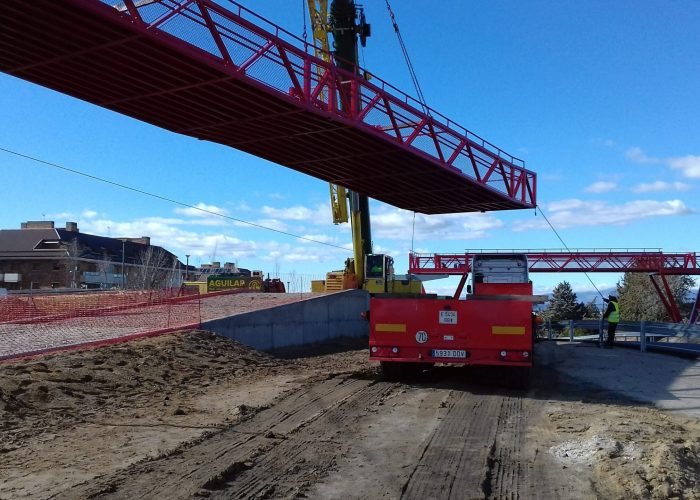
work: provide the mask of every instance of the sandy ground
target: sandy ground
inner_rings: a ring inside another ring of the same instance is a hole
[[[536,354],[538,365],[528,392],[501,387],[498,371],[440,368],[411,381],[390,382],[379,379],[376,368],[367,361],[364,340],[263,354],[203,331],[191,331],[95,349],[0,364],[0,498],[544,498],[700,498],[700,423],[692,414],[663,411],[641,401],[640,396],[604,386],[594,375],[601,367],[584,359],[603,351],[577,350],[579,376],[566,370],[569,351],[552,343],[539,343]],[[639,363],[638,353],[618,354],[613,366]],[[673,385],[670,374],[658,383]]]

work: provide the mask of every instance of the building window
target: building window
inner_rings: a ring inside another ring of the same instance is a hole
[[[57,282],[52,282],[51,284],[51,288],[54,289],[61,287],[59,286],[61,285]]]

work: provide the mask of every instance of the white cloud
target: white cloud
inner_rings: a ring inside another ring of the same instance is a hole
[[[700,178],[700,156],[694,155],[689,155],[678,157],[658,158],[647,156],[641,148],[633,147],[625,151],[625,156],[631,161],[642,164],[656,164],[663,163],[672,169],[680,171],[684,177],[693,179]]]
[[[298,239],[299,243],[308,244],[312,243],[311,239],[312,240],[317,242],[337,244],[337,238],[322,234],[305,234],[301,236],[306,239]]]
[[[191,217],[206,217],[217,216],[217,214],[224,215],[228,215],[229,212],[224,208],[213,205],[208,205],[202,202],[192,207],[179,207],[174,209],[175,213]]]
[[[329,204],[319,204],[313,209],[300,205],[283,208],[278,208],[267,206],[263,206],[261,210],[263,214],[276,219],[300,221],[304,221],[314,224],[325,224],[331,220],[331,212]]]
[[[67,221],[71,221],[77,217],[72,213],[70,212],[59,212],[61,213],[52,214],[48,214],[48,217],[56,222],[64,220]]]
[[[260,219],[253,222],[256,224],[263,227],[286,232],[288,231],[288,226],[280,220],[274,219]],[[240,223],[236,226],[242,227],[246,227],[244,226],[250,227],[250,224],[244,224]]]
[[[638,147],[628,148],[625,152],[625,157],[629,160],[636,163],[645,164],[656,164],[661,162],[661,160],[657,158],[651,157],[646,155],[642,149]]]
[[[588,193],[602,193],[607,192],[613,190],[617,188],[617,184],[614,182],[604,181],[600,181],[592,184],[585,188],[584,191]]]
[[[695,212],[688,207],[680,200],[656,201],[652,200],[638,200],[616,205],[603,201],[585,201],[577,199],[569,199],[548,204],[549,211],[548,218],[556,229],[585,226],[622,225],[655,216],[671,216],[691,214]],[[549,227],[544,219],[516,221],[514,231],[520,231]]]
[[[675,182],[671,183],[662,181],[656,181],[651,183],[641,183],[636,186],[632,189],[633,192],[640,193],[664,191],[684,191],[688,190],[692,187],[688,184],[680,182]]]
[[[671,169],[680,170],[685,177],[690,178],[700,178],[700,156],[689,155],[682,157],[670,158],[666,160]]]
[[[237,211],[248,212],[252,210],[252,208],[244,201],[235,205],[234,208]]]
[[[417,241],[426,240],[467,240],[488,237],[488,230],[500,228],[504,225],[500,219],[488,214],[477,213],[434,215],[415,214],[415,234],[413,234],[414,227],[413,212],[387,206],[383,206],[372,215],[372,231],[376,237],[399,240],[409,240],[413,239]]]
[[[82,217],[89,218],[93,218],[97,216],[98,214],[98,212],[92,210],[86,209],[81,213]]]

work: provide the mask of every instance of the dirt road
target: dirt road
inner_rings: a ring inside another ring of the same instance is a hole
[[[700,468],[700,424],[694,419],[665,413],[557,375],[557,349],[549,343],[537,346],[538,367],[531,389],[526,392],[499,387],[495,371],[441,368],[410,382],[384,382],[367,361],[363,343],[332,346],[268,356],[200,331],[0,366],[1,437],[0,498],[42,497],[61,498],[512,498],[700,498],[697,475]]]

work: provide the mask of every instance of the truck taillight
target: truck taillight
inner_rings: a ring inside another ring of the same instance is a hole
[[[500,358],[504,361],[521,361],[529,359],[530,354],[529,351],[512,351],[502,350],[499,352]]]
[[[370,349],[370,355],[378,357],[395,357],[399,356],[400,349],[396,346],[391,347],[387,346],[372,346]]]

